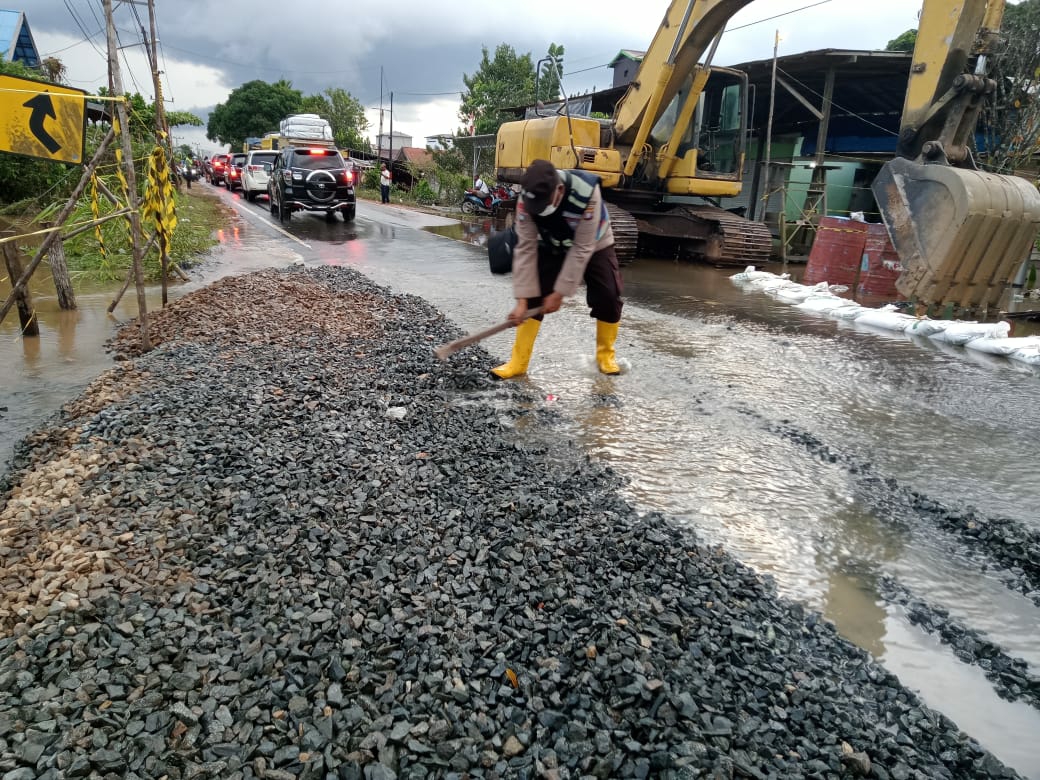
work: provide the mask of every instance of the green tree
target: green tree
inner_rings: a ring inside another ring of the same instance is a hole
[[[889,41],[885,48],[886,51],[892,51],[913,52],[916,42],[918,30],[913,28],[904,32],[896,38]]]
[[[499,126],[510,117],[502,109],[531,105],[535,102],[535,67],[529,52],[519,56],[511,45],[503,43],[496,48],[493,59],[486,47],[482,47],[482,59],[476,72],[472,75],[462,75],[465,87],[459,112],[459,116],[467,126],[472,122],[476,134],[491,134],[497,132]],[[543,71],[543,78],[539,79],[538,98],[546,102],[558,99],[560,85],[557,70],[550,66]],[[562,56],[563,47],[552,43],[549,48],[549,56]]]
[[[548,103],[559,99],[561,94],[561,77],[563,66],[564,47],[551,42],[545,57],[553,62],[543,62],[539,75],[537,100]]]
[[[210,115],[207,127],[207,139],[228,145],[240,149],[246,137],[259,136],[276,128],[283,118],[299,111],[302,101],[302,93],[292,88],[291,82],[283,80],[270,84],[257,79],[246,83],[231,92],[226,103],[218,104]]]
[[[40,68],[44,75],[51,81],[57,83],[63,83],[67,74],[67,68],[59,59],[52,57],[45,57],[40,64]]]
[[[985,162],[988,168],[1004,172],[1036,168],[1036,156],[1040,153],[1040,0],[1024,0],[1016,5],[1007,5],[1001,30],[1004,43],[1003,51],[993,58],[989,75],[996,81],[997,87],[983,114],[981,125],[985,141]]]
[[[308,113],[315,113],[329,121],[332,128],[337,147],[361,151],[370,151],[370,145],[365,135],[370,125],[364,113],[364,106],[347,91],[337,87],[328,87],[320,94],[305,97],[298,111]]]

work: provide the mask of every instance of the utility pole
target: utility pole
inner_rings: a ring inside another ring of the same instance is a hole
[[[780,39],[780,32],[777,28],[775,34],[772,64],[770,96],[766,133],[765,160],[765,179],[763,211],[763,219],[766,212],[772,192],[771,186],[772,180],[771,162],[772,142],[772,130],[774,114],[776,85],[778,50]],[[783,213],[784,204],[781,204],[781,221],[783,218]],[[757,207],[753,215],[757,217]]]
[[[150,38],[146,38],[146,50],[148,54],[152,71],[155,99],[157,131],[157,140],[162,147],[170,153],[170,160],[174,158],[170,130],[166,119],[164,101],[158,64],[157,39],[154,0],[148,0],[147,4],[148,8],[150,28]]]
[[[378,148],[377,153],[377,159],[381,160],[383,135],[383,120],[384,116],[383,109],[383,69],[381,65],[380,72],[380,97],[379,120],[379,127],[377,143]]]
[[[129,127],[128,115],[126,107],[118,57],[118,45],[113,14],[112,0],[103,0],[107,32],[109,78],[117,120],[119,124],[122,154],[128,193],[130,213],[133,272],[137,295],[142,351],[149,351],[151,347],[143,273],[143,254],[140,240],[141,232],[140,207]]]
[[[394,139],[393,132],[393,90],[390,93],[390,108],[389,131],[389,167],[392,173],[393,167],[393,161],[394,157],[393,150],[393,143]]]

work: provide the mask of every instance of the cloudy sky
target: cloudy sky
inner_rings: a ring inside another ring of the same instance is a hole
[[[231,90],[254,78],[270,82],[283,78],[308,95],[332,86],[346,89],[367,107],[372,139],[376,136],[382,102],[385,131],[389,131],[390,91],[393,95],[393,126],[422,146],[426,136],[452,132],[462,124],[457,115],[463,76],[478,69],[483,45],[493,51],[502,42],[538,60],[552,42],[565,46],[564,89],[571,94],[609,86],[612,72],[605,66],[622,48],[646,49],[668,7],[664,0],[622,3],[617,0],[555,0],[440,2],[425,0],[297,0],[291,3],[263,0],[155,0],[165,95],[175,110],[193,111],[205,120],[214,105],[225,102]],[[756,0],[732,18],[715,63],[726,65],[771,57],[775,31],[780,30],[782,55],[822,48],[877,49],[916,24],[919,0]],[[55,56],[67,65],[69,84],[92,92],[107,83],[102,0],[0,0],[0,6],[24,10],[40,53]],[[117,2],[115,16],[123,51],[124,87],[152,98],[151,76],[140,44],[140,29],[129,4]],[[175,138],[212,154],[219,146],[205,138],[205,130],[174,129]],[[147,27],[147,10],[142,2],[138,12]]]

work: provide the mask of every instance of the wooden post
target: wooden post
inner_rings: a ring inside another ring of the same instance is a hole
[[[38,320],[35,316],[30,291],[26,286],[16,287],[12,293],[15,297],[23,337],[30,336],[39,336]],[[23,271],[18,249],[13,243],[9,242],[2,245],[5,263],[8,274],[13,284],[22,277]]]
[[[77,308],[74,291],[68,269],[62,236],[59,235],[52,245],[48,256],[59,305],[62,310],[72,310]]]
[[[106,152],[109,145],[114,138],[114,130],[109,130],[83,174],[80,181],[74,189],[65,205],[54,221],[56,225],[63,225],[75,207],[93,172]],[[14,303],[17,293],[24,288],[32,274],[59,234],[58,230],[54,229],[43,240],[29,264],[19,278],[12,278],[12,292],[0,307],[0,321],[2,321]]]
[[[138,314],[141,348],[143,352],[150,351],[151,347],[142,259],[140,205],[137,189],[136,174],[129,130],[129,120],[125,101],[116,101],[115,107],[120,127],[121,143],[129,200],[131,227],[132,265],[138,302]],[[124,93],[118,56],[118,45],[112,8],[112,0],[103,0],[106,22],[108,50],[108,63],[113,96],[122,98]]]

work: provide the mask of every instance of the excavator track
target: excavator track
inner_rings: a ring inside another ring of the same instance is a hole
[[[611,226],[615,242],[615,252],[620,266],[626,266],[635,260],[638,246],[639,230],[635,217],[627,211],[609,202],[607,206],[611,222]]]
[[[682,205],[663,211],[640,211],[634,212],[641,236],[649,249],[656,254],[669,257],[695,259],[715,265],[741,267],[751,264],[760,265],[768,262],[772,246],[772,236],[766,224],[751,221],[724,209],[712,206]]]

